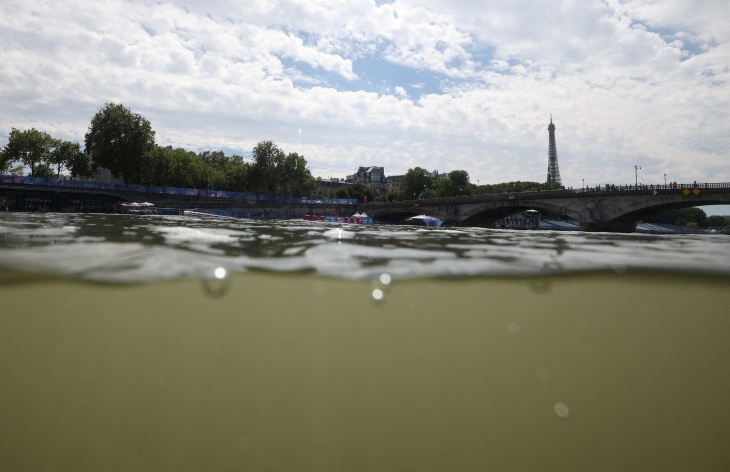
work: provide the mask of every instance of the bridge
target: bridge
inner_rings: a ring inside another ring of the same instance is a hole
[[[43,202],[43,209],[49,211],[109,211],[118,203],[126,201],[139,202],[148,201],[160,207],[181,208],[218,209],[267,215],[287,215],[291,217],[314,215],[345,217],[357,212],[365,212],[373,219],[398,223],[412,216],[424,214],[438,218],[446,225],[492,227],[499,219],[524,210],[541,209],[565,215],[580,222],[581,231],[634,232],[636,223],[647,217],[670,210],[696,206],[724,204],[730,205],[730,183],[717,183],[623,186],[612,185],[575,190],[536,191],[425,200],[351,205],[326,203],[314,201],[258,201],[196,196],[170,195],[155,193],[87,189],[0,183],[0,199],[16,202],[21,200]],[[29,211],[37,207],[25,205],[14,209]]]
[[[450,225],[492,227],[500,219],[518,212],[533,209],[542,209],[567,216],[580,222],[580,228],[584,231],[634,232],[637,223],[646,218],[670,210],[699,206],[725,204],[730,206],[730,183],[704,183],[695,184],[620,186],[611,185],[577,190],[563,190],[509,193],[496,195],[484,195],[447,199],[439,199],[367,205],[367,214],[375,219],[397,221],[416,215],[423,214],[435,217]]]

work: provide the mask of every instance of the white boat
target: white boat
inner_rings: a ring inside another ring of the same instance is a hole
[[[405,224],[415,225],[428,226],[440,227],[443,222],[437,218],[428,216],[424,214],[425,215],[420,215],[409,218],[405,220]]]

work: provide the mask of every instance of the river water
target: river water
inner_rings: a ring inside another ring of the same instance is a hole
[[[0,470],[544,470],[727,470],[730,466],[730,316],[730,237],[723,235],[649,235],[352,225],[299,221],[269,221],[203,217],[6,213],[0,221]]]

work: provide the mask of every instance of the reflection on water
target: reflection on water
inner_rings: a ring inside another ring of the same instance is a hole
[[[72,275],[91,280],[111,282],[134,282],[195,276],[218,266],[233,272],[243,272],[249,269],[285,272],[310,272],[331,277],[353,279],[371,279],[384,272],[398,279],[433,277],[519,275],[545,275],[583,271],[670,270],[730,274],[730,238],[724,235],[659,235],[559,232],[505,231],[476,228],[433,228],[398,226],[366,226],[300,221],[270,221],[198,217],[65,214],[9,214],[0,214],[0,265],[4,268]],[[536,291],[546,289],[535,284]]]

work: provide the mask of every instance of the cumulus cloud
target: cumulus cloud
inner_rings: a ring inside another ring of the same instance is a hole
[[[64,138],[82,140],[91,115],[106,101],[122,102],[151,120],[160,143],[196,149],[222,148],[246,152],[260,140],[271,139],[306,156],[317,175],[344,176],[359,165],[384,165],[387,173],[400,173],[416,165],[442,171],[465,169],[483,182],[545,179],[547,163],[547,125],[550,111],[555,117],[561,174],[568,185],[631,181],[634,163],[643,166],[645,181],[659,182],[665,172],[671,180],[704,181],[730,180],[727,164],[730,153],[729,113],[730,41],[727,1],[675,2],[596,0],[545,3],[534,0],[401,1],[379,5],[371,0],[271,0],[154,3],[150,1],[46,2],[7,0],[0,8],[0,133],[32,126]]]

